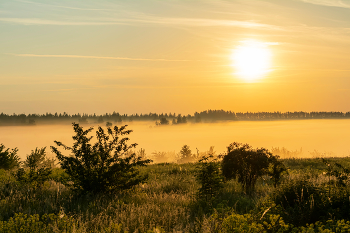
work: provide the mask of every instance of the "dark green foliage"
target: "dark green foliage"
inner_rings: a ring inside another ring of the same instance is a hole
[[[10,170],[20,166],[20,160],[18,155],[17,154],[18,150],[17,148],[13,149],[10,150],[9,148],[5,149],[5,146],[2,144],[0,144],[0,169]]]
[[[44,147],[40,149],[37,148],[28,155],[24,163],[24,168],[22,168],[18,169],[15,175],[18,181],[22,182],[23,183],[32,185],[35,188],[42,186],[44,182],[50,179],[50,176],[52,172],[52,168],[54,164],[54,161],[46,158],[46,153],[45,151],[46,147]],[[25,171],[28,170],[27,172]]]
[[[45,214],[40,218],[38,214],[31,215],[27,215],[22,213],[17,213],[7,221],[0,221],[0,232],[5,233],[33,233],[64,232],[75,232],[75,222],[74,218],[65,216],[61,217],[54,214]]]
[[[223,177],[220,168],[220,163],[210,155],[211,156],[203,156],[199,161],[197,165],[197,170],[196,179],[201,185],[201,186],[198,190],[198,195],[199,199],[204,200],[211,203],[212,199],[216,196],[223,187]]]
[[[322,157],[322,161],[327,167],[327,171],[323,173],[327,176],[328,176],[329,181],[329,185],[331,185],[332,181],[331,178],[332,176],[336,178],[336,180],[335,185],[345,187],[347,184],[350,174],[350,170],[344,167],[339,163],[335,162],[332,163],[332,162],[323,158]]]
[[[273,155],[265,148],[258,149],[254,149],[247,144],[243,144],[235,142],[230,144],[227,148],[227,154],[223,156],[222,165],[222,171],[224,176],[228,179],[233,179],[237,178],[242,185],[244,189],[247,194],[251,194],[254,190],[257,179],[266,173],[269,166],[270,160]]]
[[[290,180],[282,184],[274,193],[274,202],[281,208],[279,212],[285,221],[297,226],[302,226],[308,223],[313,223],[317,221],[325,221],[328,219],[343,219],[350,220],[350,199],[349,201],[350,192],[349,188],[339,186],[328,189],[327,185],[318,185],[316,184],[306,177]]]
[[[287,169],[283,163],[279,160],[279,156],[271,156],[270,159],[269,166],[267,170],[267,176],[268,174],[271,178],[275,188],[279,184],[282,177],[283,173],[287,173]]]
[[[106,127],[111,127],[113,124],[110,122],[106,122]]]
[[[159,123],[157,120],[156,125],[169,125],[169,120],[168,120],[164,117],[160,118],[160,119]]]
[[[196,158],[194,157],[196,156],[192,155],[192,151],[190,149],[188,145],[184,145],[181,149],[180,153],[180,157],[178,161],[178,163],[183,163],[194,162]]]
[[[107,134],[100,126],[96,132],[96,136],[97,142],[92,145],[90,141],[93,137],[86,136],[94,129],[83,130],[79,124],[73,123],[74,130],[76,134],[72,139],[75,141],[73,147],[69,147],[60,142],[55,141],[56,144],[71,152],[70,156],[65,156],[55,147],[51,147],[53,152],[56,154],[61,166],[72,179],[74,188],[78,191],[89,192],[99,192],[112,191],[124,189],[128,189],[146,180],[146,176],[140,176],[137,168],[151,162],[150,160],[142,160],[133,153],[128,153],[130,149],[135,148],[137,144],[126,145],[129,138],[123,136],[131,133],[131,130],[126,130],[126,125],[121,127],[107,128]]]
[[[317,221],[322,219],[322,217],[329,217],[331,216],[326,216],[324,199],[322,198],[324,191],[322,188],[318,187],[312,182],[304,178],[292,180],[283,184],[275,191],[274,198],[275,203],[282,208],[281,214],[286,221],[294,225],[299,226],[305,225],[307,223],[313,223]]]

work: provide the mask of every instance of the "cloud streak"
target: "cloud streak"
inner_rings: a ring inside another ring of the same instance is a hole
[[[92,59],[96,59],[115,60],[121,60],[140,61],[156,61],[175,62],[180,62],[197,61],[201,61],[199,60],[195,60],[175,59],[159,59],[139,58],[119,57],[112,57],[98,56],[94,56],[74,55],[52,55],[32,54],[8,54],[11,55],[21,57],[30,57],[49,58],[75,58]]]
[[[340,0],[301,0],[304,2],[316,5],[319,5],[333,7],[347,8],[350,9],[350,3],[345,3],[344,1]]]
[[[85,21],[87,22],[79,21],[67,21],[51,20],[36,18],[0,18],[0,22],[4,22],[11,23],[26,25],[52,25],[71,26],[83,26],[106,25],[113,25],[122,24],[124,23],[118,22],[93,22]]]
[[[31,4],[39,6],[43,6],[50,7],[59,8],[75,10],[86,11],[113,11],[112,9],[94,8],[90,8],[72,7],[68,6],[56,5],[41,3],[29,1],[21,0],[17,0],[17,2],[25,3],[27,4]]]
[[[259,23],[252,21],[226,20],[213,19],[199,18],[178,18],[164,17],[145,16],[138,18],[98,18],[93,21],[91,19],[84,21],[85,20],[79,21],[73,20],[69,21],[55,20],[36,18],[22,18],[14,17],[0,18],[0,22],[12,23],[26,25],[48,25],[77,26],[81,26],[88,25],[86,26],[103,25],[110,25],[133,24],[149,24],[158,25],[177,26],[200,27],[230,27],[251,28],[273,30],[282,30],[282,28],[274,25]]]

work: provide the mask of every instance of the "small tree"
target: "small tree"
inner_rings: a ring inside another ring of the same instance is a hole
[[[189,146],[188,145],[184,145],[181,149],[180,153],[180,157],[178,161],[180,163],[193,162],[195,158],[192,154],[192,151],[191,151]]]
[[[126,130],[127,125],[119,127],[115,125],[113,129],[109,127],[107,129],[107,134],[100,126],[96,132],[96,136],[97,142],[92,145],[90,141],[93,137],[86,136],[94,129],[83,130],[79,125],[73,122],[73,127],[76,134],[73,138],[74,142],[73,147],[69,147],[60,142],[55,141],[57,146],[61,146],[66,150],[71,152],[71,156],[64,156],[57,148],[52,146],[52,151],[56,154],[61,166],[72,179],[74,188],[78,191],[89,192],[97,192],[112,191],[130,188],[144,181],[147,177],[139,175],[137,168],[139,166],[143,166],[151,162],[151,160],[142,160],[133,153],[127,153],[130,149],[135,148],[137,144],[126,145],[129,138],[123,136],[131,133],[131,130]]]
[[[278,155],[274,156],[271,156],[270,158],[270,162],[269,166],[267,170],[267,176],[268,174],[271,178],[273,182],[275,189],[279,183],[282,177],[283,173],[288,173],[287,170],[287,169],[283,163],[279,160],[278,161],[279,157]]]
[[[25,183],[30,184],[35,188],[37,188],[41,186],[45,181],[49,180],[49,176],[51,175],[54,161],[50,159],[47,159],[46,154],[46,147],[44,147],[40,149],[37,148],[29,154],[24,162],[24,168],[21,168],[17,170],[16,177],[18,181]],[[25,169],[29,169],[30,170],[26,173]]]
[[[199,161],[197,168],[196,180],[201,184],[201,186],[198,190],[198,194],[199,199],[204,200],[210,204],[213,199],[218,193],[223,186],[223,177],[220,168],[220,163],[215,159],[214,159],[213,155],[208,155],[210,156],[203,156]]]
[[[235,142],[230,144],[227,148],[227,154],[223,156],[222,164],[222,168],[223,174],[227,179],[237,178],[242,185],[244,189],[247,194],[251,194],[254,190],[257,179],[266,173],[267,169],[269,166],[270,157],[274,156],[265,148],[258,149],[254,149],[247,144],[243,144]]]
[[[10,150],[9,148],[5,149],[5,146],[2,144],[0,144],[0,169],[10,170],[20,166],[20,159],[18,155],[17,156],[18,149],[16,148]]]

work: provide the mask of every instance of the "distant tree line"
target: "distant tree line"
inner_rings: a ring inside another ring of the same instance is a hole
[[[273,120],[300,119],[341,119],[350,118],[350,112],[342,113],[344,112],[302,112],[304,111],[295,112],[236,112],[221,110],[208,110],[200,112],[196,112],[192,115],[184,115],[173,113],[163,113],[159,114],[155,113],[137,114],[121,114],[117,112],[102,114],[103,115],[91,114],[75,114],[71,115],[65,112],[63,113],[29,114],[12,114],[12,115],[1,113],[0,116],[0,125],[34,125],[39,122],[44,123],[50,123],[58,121],[66,121],[71,123],[73,121],[82,123],[110,123],[108,124],[135,121],[157,121],[157,125],[166,125],[171,123],[176,124],[208,122],[223,121],[250,121]]]

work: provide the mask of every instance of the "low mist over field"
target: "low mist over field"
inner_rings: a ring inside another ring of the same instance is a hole
[[[214,146],[214,151],[221,153],[225,151],[227,146],[232,142],[238,142],[247,143],[255,147],[264,147],[283,157],[304,157],[327,156],[348,156],[350,152],[349,140],[350,142],[350,119],[345,119],[338,120],[334,119],[320,119],[318,120],[297,120],[275,121],[246,121],[190,124],[157,126],[152,121],[130,122],[119,124],[118,125],[129,124],[128,129],[134,130],[129,136],[131,143],[138,143],[137,150],[141,148],[145,149],[146,155],[150,157],[156,152],[165,152],[170,156],[174,156],[180,151],[182,146],[186,144],[190,146],[192,153],[196,153],[196,147],[201,153],[209,150],[210,146]],[[12,148],[17,147],[19,150],[19,155],[23,158],[37,147],[48,147],[52,145],[54,140],[60,141],[69,146],[72,145],[73,127],[68,124],[54,125],[14,126],[6,126],[0,127],[0,142],[7,147]],[[96,131],[98,124],[83,124],[84,128],[93,127]],[[94,131],[90,134],[94,136]],[[105,127],[104,123],[100,125]]]

